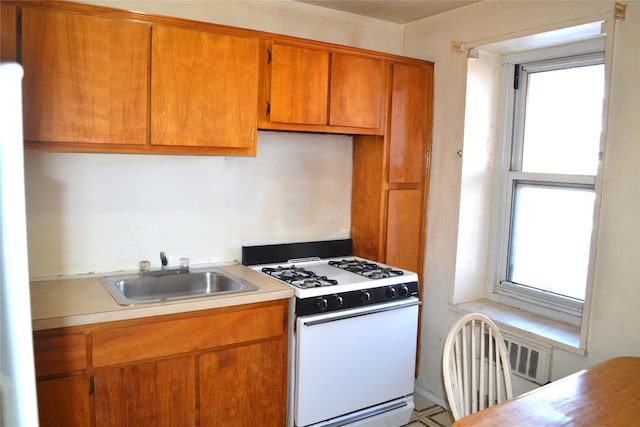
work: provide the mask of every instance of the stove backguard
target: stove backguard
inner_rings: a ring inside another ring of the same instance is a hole
[[[353,246],[352,239],[348,239],[278,244],[247,246],[242,246],[242,264],[248,266],[255,265],[279,263],[284,263],[292,259],[300,259],[313,257],[324,258],[333,258],[353,255]]]

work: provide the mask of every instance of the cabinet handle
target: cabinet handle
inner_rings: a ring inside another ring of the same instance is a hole
[[[270,102],[266,102],[266,116],[269,117],[270,115]]]
[[[418,306],[422,304],[422,302],[418,301],[416,297],[415,301],[410,301],[404,304],[392,306],[378,307],[373,306],[370,311],[365,311],[357,313],[349,314],[348,313],[343,315],[330,318],[315,320],[308,321],[303,323],[304,326],[312,326],[324,324],[336,321],[369,315],[407,308],[418,305]]]
[[[89,387],[89,395],[93,395],[94,393],[95,388],[94,385],[94,377],[92,376],[90,376],[89,381],[90,382]]]

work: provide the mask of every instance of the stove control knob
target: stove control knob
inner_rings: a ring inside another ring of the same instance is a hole
[[[362,302],[369,302],[371,299],[371,294],[370,292],[366,290],[361,292],[360,297]]]
[[[407,286],[408,285],[401,285],[398,290],[399,296],[406,296],[409,294],[409,290]]]
[[[333,298],[333,302],[335,307],[338,308],[342,306],[344,302],[342,296],[336,295],[334,295]]]
[[[316,306],[321,310],[326,310],[328,307],[328,302],[326,298],[320,297],[316,300]]]
[[[396,296],[396,289],[393,287],[389,287],[386,291],[386,295],[388,298],[392,298]]]

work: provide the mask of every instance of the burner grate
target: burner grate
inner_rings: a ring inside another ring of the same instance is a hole
[[[329,261],[329,265],[348,271],[361,275],[370,279],[381,279],[391,277],[399,276],[404,274],[403,271],[394,269],[390,267],[383,267],[378,264],[369,262],[364,260],[352,259],[343,259],[341,260],[335,260]]]
[[[338,285],[337,280],[329,279],[325,276],[320,276],[313,272],[301,267],[297,267],[295,266],[289,266],[267,267],[262,268],[262,272],[297,287],[305,289],[309,288]]]

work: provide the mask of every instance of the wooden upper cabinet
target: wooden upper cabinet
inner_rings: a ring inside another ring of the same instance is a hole
[[[382,129],[384,122],[384,104],[386,88],[386,63],[382,60],[342,54],[333,54],[331,62],[330,111],[330,125],[365,128]]]
[[[31,149],[84,152],[256,155],[257,128],[278,130],[383,136],[385,152],[389,154],[389,166],[384,173],[389,183],[419,185],[424,179],[424,164],[428,149],[428,123],[431,114],[430,93],[433,69],[416,61],[365,50],[175,18],[149,15],[72,2],[8,1],[2,3],[0,22],[0,58],[20,61],[24,67],[23,90],[25,148]]]
[[[384,122],[387,75],[386,60],[336,52],[310,47],[286,45],[274,41],[267,56],[270,66],[264,67],[263,83],[267,88],[264,97],[269,106],[268,119],[261,120],[261,126],[278,129],[323,132],[344,132],[368,134],[382,134]]]
[[[429,151],[432,101],[432,86],[433,72],[432,68],[403,64],[393,64],[389,141],[389,183],[420,183],[424,180],[426,156]]]
[[[424,252],[426,237],[427,207],[430,163],[433,86],[433,64],[418,60],[393,61],[389,58],[391,74],[390,98],[384,137],[377,137],[357,135],[354,139],[354,160],[353,187],[359,190],[352,193],[351,234],[354,241],[354,254],[417,272],[422,280]]]
[[[105,18],[70,12],[22,7],[21,61],[24,68],[23,91],[24,119],[24,137],[26,141],[117,144],[145,144],[147,136],[147,115],[150,25],[142,23]]]
[[[271,79],[270,118],[272,122],[314,125],[327,125],[327,118],[329,68],[329,52],[277,44],[273,43],[271,54]]]
[[[222,34],[158,25],[154,25],[152,30],[151,81],[151,145],[164,145],[204,147],[221,147],[245,150],[239,154],[255,154],[257,126],[258,72],[259,40],[255,38]]]

